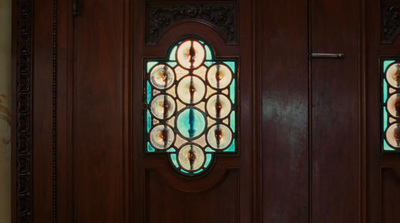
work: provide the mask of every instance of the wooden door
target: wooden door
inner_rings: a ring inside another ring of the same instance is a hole
[[[14,110],[14,155],[15,161],[14,222],[21,222],[253,222],[365,222],[370,216],[376,223],[377,216],[375,207],[377,186],[379,148],[375,148],[376,141],[366,139],[378,132],[367,129],[378,125],[378,119],[367,122],[366,105],[374,116],[380,116],[375,107],[376,86],[366,85],[366,43],[376,28],[366,28],[375,23],[365,18],[366,12],[375,10],[378,0],[371,0],[366,6],[362,0],[350,1],[285,0],[281,1],[183,1],[122,0],[108,1],[84,0],[55,0],[53,1],[22,1],[15,4],[14,45],[15,89]],[[167,153],[147,153],[144,121],[146,64],[148,60],[166,60],[172,46],[185,38],[196,38],[208,44],[215,58],[229,58],[237,62],[237,152],[229,154],[217,153],[212,164],[202,175],[190,176],[180,173],[171,164]],[[384,186],[396,189],[394,179]],[[394,203],[385,193],[386,205]],[[370,96],[365,93],[370,89],[375,90]]]

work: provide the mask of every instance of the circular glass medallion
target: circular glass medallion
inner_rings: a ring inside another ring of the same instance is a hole
[[[157,118],[160,119],[167,119],[171,117],[174,113],[176,108],[176,106],[175,102],[172,97],[166,94],[160,94],[157,96],[151,101],[150,108],[151,113]]]
[[[187,76],[180,80],[178,84],[177,89],[177,94],[179,98],[183,103],[190,104],[195,104],[202,100],[204,97],[206,92],[206,88],[204,83],[199,77],[195,76]]]
[[[392,116],[396,117],[400,117],[400,94],[398,93],[396,94],[392,94],[394,95],[390,96],[387,102],[387,109]]]
[[[199,67],[203,62],[205,58],[205,51],[203,45],[198,42],[199,41],[190,40],[186,40],[179,45],[177,52],[177,60],[179,64],[183,67],[187,69],[193,69]]]
[[[393,147],[396,148],[400,148],[400,125],[399,123],[395,123],[391,125],[390,125],[387,130],[386,133],[386,139],[389,144]]]
[[[173,131],[171,127],[167,125],[156,125],[150,132],[150,142],[156,149],[163,150],[167,149],[171,146],[175,139],[175,136]]]
[[[210,146],[215,149],[220,150],[226,149],[231,143],[232,141],[232,133],[231,131],[226,125],[222,124],[217,124],[212,126],[209,130],[207,134],[207,140]]]
[[[208,70],[207,74],[207,78],[208,82],[213,88],[218,89],[222,89],[226,87],[231,83],[233,75],[232,74],[232,70],[231,72],[230,68],[223,64],[216,64],[212,66]]]
[[[175,80],[175,76],[174,72],[170,66],[164,64],[160,64],[152,68],[152,69],[150,73],[150,83],[156,88],[160,90],[162,90],[170,88],[173,84]]]
[[[196,138],[204,132],[206,125],[206,121],[205,117],[202,113],[201,111],[196,108],[186,108],[177,116],[176,123],[177,128],[180,134],[184,137],[190,139]]]
[[[199,169],[203,166],[205,159],[205,155],[203,151],[198,145],[194,144],[187,144],[181,148],[179,152],[178,159],[179,163],[183,169],[184,169],[188,171],[195,171]]]
[[[390,85],[396,88],[400,88],[400,63],[394,63],[387,69],[386,74],[386,79]]]
[[[206,106],[208,115],[209,115],[213,118],[218,119],[222,119],[226,117],[230,113],[231,109],[231,103],[229,99],[224,95],[222,94],[213,94],[208,100]]]

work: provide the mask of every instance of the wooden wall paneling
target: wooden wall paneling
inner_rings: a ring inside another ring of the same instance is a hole
[[[262,204],[263,222],[308,222],[308,113],[308,61],[307,52],[308,48],[307,27],[307,1],[257,1],[256,7],[259,21],[255,30],[260,41],[255,45],[258,50],[257,66],[261,76],[260,82],[262,105],[262,124],[261,128],[262,158]]]
[[[360,55],[360,1],[340,1],[311,1],[310,6],[311,52],[344,53],[345,57],[341,59],[322,59],[314,58],[311,63],[312,121],[311,176],[311,204],[312,208],[311,219],[316,222],[359,222],[360,169],[360,145],[359,140],[361,136],[360,122],[361,88],[362,79]]]
[[[32,125],[33,129],[33,171],[32,176],[34,176],[33,181],[33,222],[52,222],[53,204],[53,177],[53,160],[51,151],[53,147],[53,108],[53,49],[53,39],[53,1],[34,1],[33,40],[33,58],[33,80],[33,121]]]
[[[123,55],[124,51],[123,36],[123,1],[96,1],[88,0],[81,4],[80,13],[75,22],[75,33],[74,56],[75,70],[73,74],[72,93],[73,101],[71,113],[72,123],[73,179],[73,198],[75,222],[122,222],[124,213],[123,178],[123,157],[125,148],[123,142],[123,77]]]

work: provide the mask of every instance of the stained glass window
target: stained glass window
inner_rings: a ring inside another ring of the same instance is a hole
[[[238,67],[236,58],[216,58],[211,47],[202,40],[189,38],[180,41],[171,47],[166,58],[145,60],[144,96],[145,100],[144,112],[145,130],[145,153],[166,153],[173,168],[183,175],[193,176],[203,173],[212,166],[217,154],[237,153],[236,139],[237,129],[236,121],[237,109],[237,71]]]
[[[381,63],[382,81],[382,124],[382,130],[383,134],[382,141],[382,150],[385,152],[400,152],[400,60],[392,59],[382,59]]]

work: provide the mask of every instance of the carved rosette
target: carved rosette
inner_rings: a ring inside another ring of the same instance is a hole
[[[383,3],[382,6],[381,10],[382,18],[382,43],[388,43],[390,44],[394,42],[400,33],[400,5],[393,5],[385,3]]]
[[[168,28],[177,23],[185,21],[196,20],[201,20],[215,29],[222,35],[226,42],[237,42],[237,28],[236,24],[237,20],[236,11],[236,2],[225,2],[219,3],[200,4],[196,3],[184,4],[163,4],[149,3],[146,8],[147,12],[146,33],[146,42],[149,44],[155,44],[161,36]]]
[[[19,0],[17,4],[17,25],[18,23],[16,50],[16,99],[17,103],[16,104],[16,146],[17,180],[16,184],[17,188],[16,205],[17,217],[17,221],[21,223],[26,222],[31,222],[32,204],[32,150],[31,145],[32,133],[32,129],[31,125],[32,121],[32,77],[32,53],[31,49],[32,41],[32,0]]]

